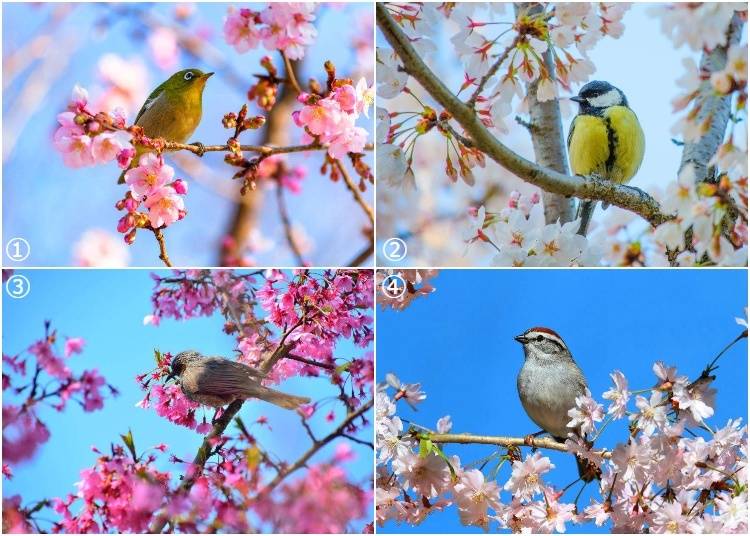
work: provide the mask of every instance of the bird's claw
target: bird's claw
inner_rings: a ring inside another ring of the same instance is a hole
[[[535,434],[529,434],[525,436],[524,437],[524,444],[527,446],[533,447],[534,446],[534,442]]]
[[[199,142],[193,142],[190,144],[194,146],[198,149],[194,153],[200,157],[202,157],[205,153],[205,146],[203,143]]]

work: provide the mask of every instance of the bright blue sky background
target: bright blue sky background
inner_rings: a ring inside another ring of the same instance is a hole
[[[596,69],[589,80],[605,80],[620,88],[626,94],[630,106],[637,114],[647,141],[645,156],[642,165],[630,184],[651,191],[655,185],[663,188],[675,179],[682,150],[670,140],[675,136],[669,131],[680,116],[673,113],[671,101],[682,92],[675,81],[686,72],[682,64],[683,58],[691,57],[698,61],[701,55],[685,46],[676,50],[671,40],[662,33],[659,19],[648,11],[655,5],[648,3],[634,3],[622,19],[625,26],[624,34],[617,39],[604,37],[587,53]],[[430,37],[439,48],[431,65],[450,89],[458,90],[463,81],[463,69],[448,39],[456,33],[455,26],[443,24]],[[463,213],[465,207],[455,208],[456,195],[481,197],[484,183],[479,177],[497,178],[497,165],[488,160],[487,168],[491,172],[483,174],[477,169],[477,187],[468,187],[460,181],[454,185],[445,179],[446,189],[437,195],[436,212],[450,214]],[[535,159],[528,132],[510,119],[509,123],[510,134],[502,136],[502,141],[528,159]],[[418,253],[416,245],[411,256],[400,263],[385,261],[379,248],[387,237],[379,236],[378,252],[380,264],[389,266],[393,265],[414,266]],[[513,21],[512,6],[508,5],[504,14],[489,18],[478,10],[474,20]],[[400,206],[406,216],[411,213],[415,199],[409,198]],[[530,193],[539,189],[529,184],[519,182],[514,188]],[[486,265],[496,252],[492,248],[486,247],[486,262],[474,261],[474,265]],[[571,114],[563,117],[565,136],[573,117]],[[378,46],[388,46],[379,30],[376,34]],[[378,106],[389,108],[389,100],[380,100]],[[734,129],[739,137],[746,131],[746,127]],[[430,145],[425,143],[424,147],[438,147],[443,151],[444,144]],[[465,260],[448,264],[453,266],[472,262]],[[594,218],[600,218],[603,212],[598,207]],[[412,80],[408,86],[415,88],[420,85]],[[489,30],[481,32],[486,36],[495,35]],[[438,161],[443,162],[445,153],[441,151]],[[452,240],[462,240],[459,231]],[[425,252],[427,259],[436,257]],[[573,88],[576,94],[582,84]],[[560,97],[569,96],[562,90]],[[408,101],[412,110],[413,101]],[[396,229],[403,233],[407,229]],[[571,107],[571,113],[578,110]]]
[[[524,361],[521,347],[512,337],[533,326],[549,326],[563,337],[586,376],[591,390],[598,401],[611,384],[609,373],[618,368],[628,377],[630,389],[647,388],[656,382],[650,366],[659,359],[676,366],[681,373],[695,378],[722,348],[742,332],[733,317],[743,316],[747,293],[747,273],[743,270],[638,270],[444,270],[432,281],[437,290],[426,298],[420,298],[403,312],[388,310],[378,315],[377,348],[377,375],[381,382],[387,372],[393,372],[404,382],[420,382],[428,397],[416,413],[405,404],[399,404],[399,416],[434,429],[437,419],[449,413],[453,421],[453,431],[487,435],[523,436],[538,430],[521,408],[516,389],[516,376]],[[725,425],[729,418],[741,417],[747,422],[747,342],[743,339],[721,358],[714,387],[718,390],[715,416],[708,422],[715,427]],[[482,532],[476,527],[462,527],[454,507],[432,515],[418,527],[389,523],[379,532]],[[544,451],[556,466],[548,481],[561,488],[578,477],[573,458],[562,453]],[[493,453],[491,446],[446,445],[445,453],[459,455],[463,465]],[[611,448],[622,439],[624,428],[612,425],[601,435],[600,445]],[[570,530],[609,532],[592,524]],[[582,508],[588,504],[592,487],[586,489],[579,503]],[[506,482],[511,472],[506,466],[500,471],[499,484]],[[577,483],[562,499],[572,501],[579,488]]]
[[[104,410],[85,414],[78,404],[70,404],[61,415],[50,408],[40,410],[39,416],[49,427],[51,439],[42,446],[32,461],[15,467],[13,480],[3,482],[3,496],[21,493],[25,504],[40,499],[75,493],[80,471],[94,464],[96,456],[89,448],[93,445],[106,452],[111,442],[120,442],[119,434],[132,429],[139,452],[163,442],[169,446],[169,452],[185,459],[192,459],[202,440],[202,436],[159,417],[153,409],[145,410],[134,406],[144,395],[134,377],[154,368],[153,348],[174,353],[191,348],[209,354],[231,356],[235,340],[222,332],[223,321],[220,315],[181,322],[165,319],[159,327],[143,326],[143,317],[151,312],[150,296],[153,283],[148,270],[113,271],[91,270],[19,270],[31,281],[31,294],[17,301],[3,296],[3,352],[14,355],[44,336],[44,320],[49,319],[58,331],[60,352],[65,336],[86,338],[84,353],[70,358],[68,365],[77,373],[96,367],[121,393],[119,397],[105,400]],[[250,402],[239,413],[248,427],[261,415],[267,415],[273,431],[251,427],[263,448],[285,460],[294,461],[311,445],[297,414],[259,402]],[[337,395],[326,378],[291,379],[283,384],[282,390],[316,399]],[[353,481],[369,486],[372,474],[372,449],[349,441],[357,459],[347,466]],[[328,434],[335,425],[324,421],[328,411],[335,408],[337,424],[346,415],[342,405],[326,403],[312,418],[311,425],[318,438]],[[346,340],[337,347],[336,356],[361,356],[364,352]],[[336,444],[335,440],[313,457],[312,463],[331,460]],[[159,468],[181,475],[182,468],[169,463],[165,454]],[[359,533],[363,523],[357,522],[353,528]],[[208,410],[205,417],[210,421],[214,410]],[[360,435],[369,440],[371,435],[365,432]],[[300,478],[301,472],[289,478]]]
[[[5,144],[20,137],[11,155],[3,162],[4,216],[4,238],[23,236],[32,244],[32,255],[24,264],[30,266],[57,266],[73,264],[73,245],[88,228],[101,228],[115,233],[120,214],[113,207],[126,190],[115,182],[120,172],[115,163],[77,170],[65,167],[59,154],[52,148],[51,137],[57,125],[55,116],[65,109],[75,83],[90,88],[92,100],[98,79],[97,61],[106,53],[114,53],[128,59],[139,57],[149,70],[148,92],[173,73],[161,71],[153,62],[145,39],[133,40],[133,30],[145,30],[131,19],[119,20],[106,32],[92,32],[92,25],[110,10],[106,4],[78,4],[53,40],[61,43],[74,35],[78,44],[73,57],[52,88],[46,86],[41,108],[35,109],[20,132],[4,132]],[[366,245],[360,231],[367,219],[344,185],[319,175],[323,153],[310,156],[292,155],[289,161],[309,168],[301,195],[287,194],[287,205],[292,222],[303,224],[315,247],[305,258],[315,265],[336,265],[348,262]],[[262,72],[257,60],[270,52],[262,48],[240,55],[223,41],[223,22],[228,4],[196,3],[196,12],[188,22],[189,27],[211,30],[210,42],[249,83],[241,90],[229,85],[220,72],[206,85],[202,123],[192,138],[207,144],[224,143],[230,134],[221,125],[221,116],[242,106],[253,74]],[[180,265],[211,266],[216,265],[220,240],[227,230],[232,203],[204,183],[189,180],[191,190],[186,198],[188,217],[167,230],[166,236],[172,260]],[[323,5],[318,11],[316,43],[307,50],[300,79],[303,83],[313,76],[324,82],[323,61],[334,60],[340,76],[354,76],[358,71],[352,38],[362,33],[361,22],[373,9],[371,4]],[[3,45],[6,56],[28,41],[44,24],[53,8],[37,4],[3,4]],[[254,256],[259,265],[296,266],[286,244],[274,194],[272,189],[267,194],[261,216],[262,233],[275,241],[278,247]],[[130,249],[132,266],[159,266],[154,238],[143,234]],[[223,163],[223,153],[208,153],[201,161],[213,168],[215,181],[231,192],[238,191],[240,184],[231,180],[233,169]],[[3,110],[6,120],[19,104],[19,94],[35,64],[3,90]],[[168,21],[176,4],[132,5],[151,10]],[[197,67],[206,70],[217,70],[183,54],[177,68]],[[241,136],[242,143],[257,143],[260,135],[247,132]],[[362,117],[357,124],[371,130],[371,120]],[[293,125],[292,142],[298,142],[301,130]],[[364,196],[371,204],[371,188]],[[261,113],[253,104],[249,113]],[[137,110],[132,110],[128,118],[133,119]]]

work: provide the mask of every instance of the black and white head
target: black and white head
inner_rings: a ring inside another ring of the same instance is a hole
[[[622,91],[609,83],[604,81],[592,81],[583,86],[580,90],[577,96],[571,97],[571,100],[579,103],[579,113],[587,115],[597,115],[607,108],[614,106],[628,106],[627,99]]]
[[[197,351],[190,350],[178,353],[173,359],[171,363],[171,369],[169,377],[172,378],[179,378],[187,366],[189,366],[191,362],[197,361],[203,359],[203,356]]]
[[[548,359],[553,360],[564,358],[572,361],[572,357],[565,343],[559,335],[554,331],[548,328],[542,327],[534,327],[527,330],[522,334],[515,337],[515,340],[523,345],[525,355],[527,359],[534,358],[544,360]]]

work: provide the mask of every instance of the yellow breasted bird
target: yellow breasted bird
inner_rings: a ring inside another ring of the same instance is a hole
[[[205,73],[198,69],[193,68],[178,71],[160,85],[149,95],[135,119],[135,124],[142,127],[146,136],[150,138],[163,138],[167,141],[185,143],[199,125],[202,115],[202,97],[206,82],[214,73]],[[131,163],[131,168],[137,166],[140,156],[149,150],[143,147],[136,147],[136,154]],[[119,183],[124,183],[125,169],[119,179]]]
[[[604,81],[592,81],[583,86],[577,96],[570,98],[579,104],[579,112],[572,122],[567,142],[571,169],[574,174],[587,176],[594,174],[617,183],[626,183],[631,180],[641,165],[645,150],[645,137],[636,115],[629,107],[627,99],[621,90]],[[579,234],[585,235],[596,204],[596,201],[582,200],[579,206],[578,215],[581,219]]]

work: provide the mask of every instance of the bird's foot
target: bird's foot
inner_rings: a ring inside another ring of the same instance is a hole
[[[205,153],[205,146],[203,143],[199,142],[193,142],[190,144],[194,146],[198,149],[194,153],[200,157],[202,157]]]

